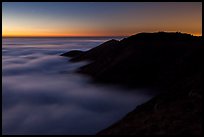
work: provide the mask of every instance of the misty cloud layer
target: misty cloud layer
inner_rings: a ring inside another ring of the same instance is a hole
[[[2,124],[3,134],[94,134],[110,125],[118,120],[138,105],[146,101],[152,97],[152,95],[145,94],[145,91],[140,90],[130,91],[129,92],[122,88],[112,86],[96,85],[90,83],[91,79],[74,73],[74,70],[88,62],[74,63],[70,63],[67,58],[59,56],[62,53],[74,49],[80,49],[85,50],[95,46],[101,43],[101,40],[79,40],[53,39],[40,39],[36,40],[14,39],[3,39],[3,44],[2,51],[3,55],[2,66],[3,71],[2,82],[3,107],[2,110]]]

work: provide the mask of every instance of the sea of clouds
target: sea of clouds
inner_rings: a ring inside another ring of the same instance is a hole
[[[48,135],[55,134],[73,134],[77,135],[82,134],[94,134],[103,129],[109,126],[120,119],[138,105],[150,99],[154,95],[147,94],[145,90],[132,90],[114,86],[108,86],[91,83],[91,79],[82,75],[74,73],[75,69],[89,62],[70,63],[66,57],[58,56],[62,53],[75,49],[87,50],[100,44],[107,39],[77,39],[59,38],[55,39],[31,38],[10,38],[8,39],[3,39],[2,52],[2,97],[3,101],[2,110],[2,129],[4,135],[13,134],[44,134]]]

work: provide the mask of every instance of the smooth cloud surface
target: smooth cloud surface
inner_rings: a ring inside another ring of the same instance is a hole
[[[67,58],[58,55],[62,53],[74,49],[80,49],[85,50],[100,44],[102,40],[88,40],[46,39],[29,39],[3,39],[3,45],[2,49],[3,57],[2,65],[3,65],[2,87],[3,91],[3,103],[2,116],[3,134],[95,134],[100,130],[107,127],[121,118],[127,113],[133,109],[138,105],[146,101],[152,97],[152,95],[145,94],[145,92],[140,90],[129,92],[125,89],[101,85],[95,85],[90,83],[90,79],[88,78],[74,73],[74,70],[87,62],[75,63],[70,63]],[[56,44],[58,41],[59,45]]]

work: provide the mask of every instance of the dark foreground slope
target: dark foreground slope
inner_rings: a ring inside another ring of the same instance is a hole
[[[136,109],[128,114],[121,120],[115,124],[104,130],[99,132],[98,135],[201,135],[202,131],[202,91],[201,74],[197,73],[192,77],[186,79],[177,84],[166,92],[159,95],[155,97],[146,103],[137,107]]]
[[[204,52],[202,44],[201,37],[197,37],[187,34],[158,32],[160,33],[142,33],[131,36],[120,41],[112,40],[105,42],[97,47],[85,52],[80,52],[72,57],[71,61],[91,60],[91,63],[80,68],[79,68],[78,72],[92,76],[95,81],[99,82],[112,83],[134,87],[147,87],[162,91],[159,95],[146,103],[138,107],[132,112],[128,114],[125,118],[112,126],[98,133],[101,134],[133,134],[137,135],[152,134],[201,134],[201,105],[202,97],[201,92],[203,91],[202,87],[203,65]],[[71,57],[71,51],[65,54]]]

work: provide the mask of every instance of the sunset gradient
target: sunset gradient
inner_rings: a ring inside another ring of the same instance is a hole
[[[104,2],[85,2],[87,3],[79,2],[30,2],[28,3],[24,2],[2,2],[2,37],[32,37],[36,36],[43,37],[87,36],[128,36],[136,33],[143,32],[168,31],[176,31],[188,33],[195,35],[202,35],[202,2],[153,2],[155,3],[147,2],[114,2],[116,3]]]

